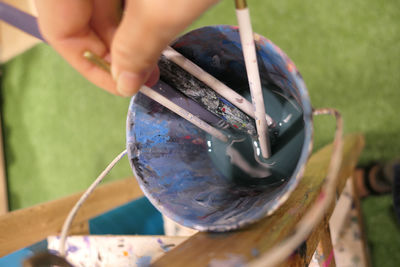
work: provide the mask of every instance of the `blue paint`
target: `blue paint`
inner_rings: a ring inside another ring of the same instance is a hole
[[[174,244],[164,244],[164,242],[159,238],[158,237],[157,241],[160,246],[160,247],[164,252],[168,252],[171,248],[175,246]]]
[[[270,214],[282,204],[298,183],[311,150],[312,124],[312,112],[306,87],[300,75],[291,61],[282,51],[265,38],[259,36],[256,49],[263,51],[258,55],[261,77],[268,113],[279,125],[279,130],[273,142],[273,155],[269,162],[276,178],[277,183],[264,179],[253,179],[244,174],[233,176],[225,171],[229,169],[229,162],[223,154],[213,155],[207,143],[211,139],[205,132],[140,93],[131,100],[127,121],[127,149],[131,165],[140,186],[153,205],[165,215],[183,225],[204,231],[226,231],[247,225]],[[208,72],[245,97],[249,99],[249,91],[242,53],[239,45],[240,41],[237,29],[227,26],[215,26],[198,29],[178,39],[174,44],[174,48]],[[218,56],[218,64],[212,61]]]
[[[50,254],[59,255],[60,254],[58,250],[52,249],[48,249],[48,251]]]
[[[141,122],[144,127],[140,127],[136,129],[137,133],[137,136],[139,136],[142,138],[137,141],[145,143],[150,140],[150,141],[154,143],[154,145],[159,144],[166,143],[169,139],[167,126],[169,124],[165,121],[160,121],[156,123],[152,123],[152,121],[148,118],[151,116],[147,115],[149,116],[144,116],[144,117],[141,121]]]
[[[258,257],[260,254],[259,250],[257,248],[253,248],[251,251],[252,256],[254,257]]]
[[[229,107],[235,107],[235,106],[225,99],[223,98],[219,98],[221,101]]]
[[[88,249],[89,247],[90,249],[90,241],[89,236],[84,236],[83,239]],[[90,227],[91,234],[93,234],[92,231],[92,227]]]
[[[73,245],[69,244],[67,249],[67,253],[73,253],[77,251],[78,251],[78,247],[77,247]]]
[[[139,258],[138,258],[136,262],[137,267],[146,267],[150,266],[151,261],[152,257],[150,256],[143,256]]]

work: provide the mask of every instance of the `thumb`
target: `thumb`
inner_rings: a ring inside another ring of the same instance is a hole
[[[111,69],[114,80],[117,82],[117,89],[119,93],[124,96],[130,96],[136,94],[142,85],[150,79],[149,83],[154,83],[158,78],[158,69],[156,66],[157,61],[163,49],[182,31],[193,21],[209,7],[217,1],[213,0],[194,1],[190,0],[127,0],[125,10],[121,23],[115,34],[111,47],[111,52],[112,64]]]

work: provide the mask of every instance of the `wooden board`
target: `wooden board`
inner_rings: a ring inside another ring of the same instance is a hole
[[[370,257],[369,247],[367,245],[367,238],[365,228],[365,224],[361,208],[361,204],[358,190],[357,186],[354,186],[357,184],[355,179],[355,175],[352,177],[353,181],[353,187],[352,185],[354,203],[357,213],[357,218],[360,229],[361,234],[362,246],[362,258],[363,256],[362,262],[366,263],[366,267],[371,267],[372,265],[372,260]]]
[[[129,236],[121,235],[86,235],[82,236],[69,236],[66,242],[66,248],[74,248],[68,250],[67,259],[74,267],[101,266],[119,266],[126,267],[149,266],[149,264],[159,258],[167,252],[186,240],[189,237],[161,236],[144,235],[140,236],[131,235]],[[56,236],[47,237],[48,249],[58,251],[60,244],[60,239]]]
[[[316,228],[311,234],[306,242],[301,245],[282,266],[301,267],[308,266],[313,256],[318,244],[322,238],[326,238],[327,233],[326,230],[328,226],[328,220],[326,216],[324,219]],[[329,250],[328,258],[333,250]],[[331,240],[329,235],[329,242]],[[325,246],[327,243],[324,242]],[[323,266],[325,265],[320,265]]]
[[[289,235],[308,208],[315,200],[319,193],[320,188],[326,175],[332,151],[332,145],[328,145],[313,155],[308,162],[304,176],[296,189],[284,205],[276,211],[273,215],[258,222],[244,229],[226,233],[198,233],[171,251],[154,263],[154,266],[206,266],[218,264],[237,263],[244,264],[250,261],[266,251]],[[354,134],[345,137],[343,151],[343,158],[339,175],[338,192],[342,191],[345,181],[352,173],[364,144],[364,138],[360,135]],[[308,249],[309,253],[304,253],[304,257],[309,257],[310,251],[314,251],[318,243],[318,238],[314,238],[312,242],[307,242]],[[314,233],[319,236],[320,234]]]
[[[8,254],[16,250],[33,244],[44,239],[48,236],[58,234],[67,215],[82,193],[78,193],[61,199],[49,202],[24,209],[14,211],[4,215],[0,216],[0,257]],[[87,220],[141,196],[142,192],[134,178],[130,178],[101,185],[87,200],[78,213],[74,221],[75,232],[85,232]]]

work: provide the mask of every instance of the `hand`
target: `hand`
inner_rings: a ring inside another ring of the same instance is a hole
[[[124,11],[120,0],[37,0],[36,4],[39,16],[38,20],[41,32],[46,40],[76,69],[90,81],[109,92],[123,96],[130,96],[135,94],[145,82],[149,87],[157,82],[159,73],[156,63],[163,49],[182,31],[208,8],[218,1],[216,0],[203,0],[199,1],[187,0],[126,0]],[[112,77],[103,70],[89,62],[83,57],[83,53],[88,50],[100,56],[111,63]]]

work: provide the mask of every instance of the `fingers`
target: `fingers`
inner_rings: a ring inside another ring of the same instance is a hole
[[[88,50],[104,58],[109,58],[109,45],[105,42],[111,42],[112,35],[113,21],[114,18],[108,14],[100,12],[100,16],[96,17],[92,16],[95,8],[99,12],[99,6],[94,4],[94,0],[37,0],[36,4],[39,16],[38,20],[41,31],[46,40],[78,71],[89,80],[98,86],[107,90],[112,93],[117,93],[115,84],[110,75],[101,69],[89,62],[83,57],[83,53]],[[102,35],[97,35],[101,27],[108,30],[104,31]],[[98,24],[103,17],[103,24]],[[97,27],[92,27],[91,23],[95,24]],[[112,25],[108,27],[103,25],[107,24]],[[110,19],[106,24],[106,19]]]
[[[83,34],[88,28],[91,13],[92,13],[92,0],[61,0],[57,1],[47,0],[37,0],[36,5],[39,15],[39,24],[44,33],[47,40],[63,39],[72,36],[74,36],[78,33]]]
[[[128,96],[135,94],[143,83],[151,86],[158,80],[159,72],[156,63],[162,50],[184,29],[195,19],[208,8],[217,1],[213,0],[194,1],[190,0],[126,0],[126,7],[122,22],[118,27],[120,16],[120,0],[37,0],[36,3],[39,16],[38,22],[43,36],[67,61],[90,81],[112,93]],[[111,45],[112,71],[116,84],[106,72],[89,62],[83,57],[83,53],[88,50],[107,60],[110,60],[110,43]]]
[[[105,44],[110,50],[111,43],[116,30],[121,20],[122,14],[122,6],[121,0],[93,0],[93,6],[92,17],[90,22],[91,26],[96,33]]]
[[[111,47],[112,69],[113,76],[117,83],[117,89],[119,94],[127,96],[135,94],[143,83],[148,80],[150,76],[154,79],[157,72],[155,69],[156,63],[163,49],[182,31],[195,19],[213,4],[217,2],[216,0],[204,0],[200,1],[186,0],[155,0],[151,1],[145,0],[127,0],[126,5],[125,12],[121,23],[115,34]]]

